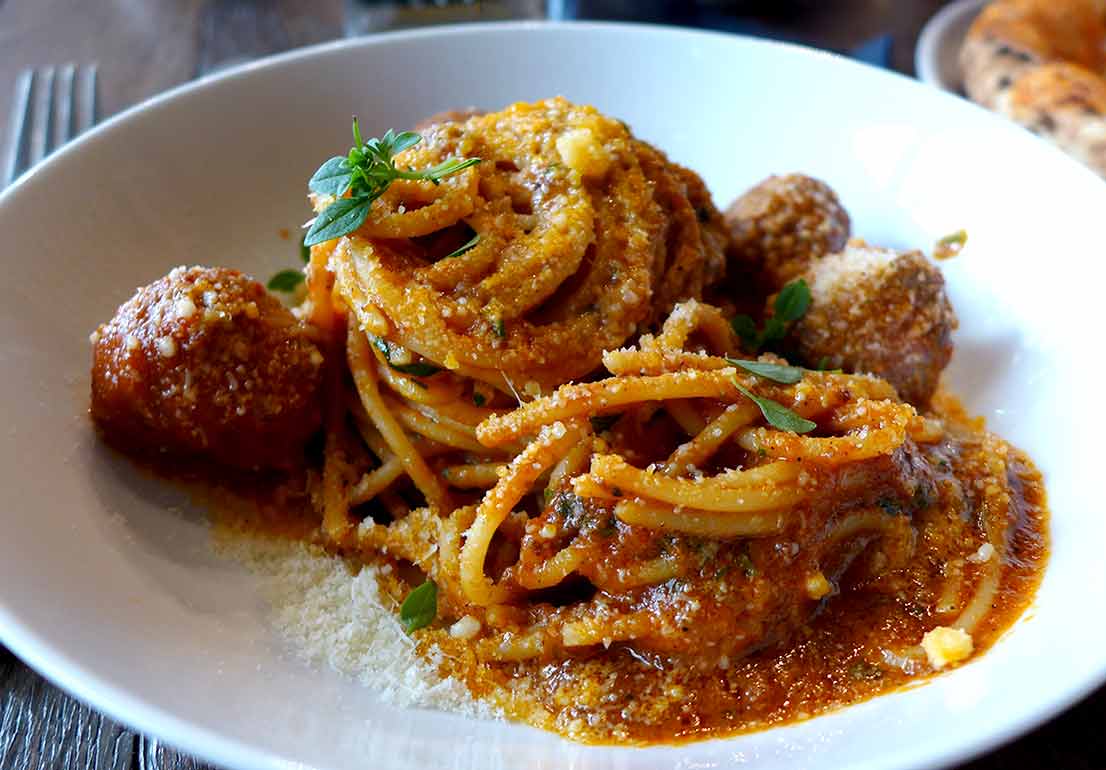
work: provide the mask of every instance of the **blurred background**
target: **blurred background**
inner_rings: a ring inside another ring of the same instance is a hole
[[[798,42],[842,52],[912,75],[914,42],[926,20],[946,3],[941,0],[408,0],[404,2],[379,2],[375,0],[0,0],[0,114],[8,116],[15,82],[23,68],[86,62],[98,63],[99,115],[101,119],[167,88],[232,64],[306,45],[363,34],[436,24],[509,19],[620,20],[687,25]]]

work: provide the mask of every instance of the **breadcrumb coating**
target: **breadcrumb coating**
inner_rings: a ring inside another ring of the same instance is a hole
[[[850,233],[850,218],[834,191],[822,181],[800,174],[790,174],[782,176],[770,176],[736,199],[724,214],[732,237],[731,258],[759,277],[765,291],[773,292],[800,275],[820,257],[838,251],[845,245]]]
[[[870,247],[860,241],[852,241],[843,251],[820,259],[804,275],[811,289],[812,301],[810,309],[791,331],[800,358],[809,365],[877,375],[892,383],[904,399],[916,405],[927,405],[953,350],[951,335],[958,323],[948,300],[941,271],[919,251],[900,252]]]
[[[321,424],[320,390],[323,356],[289,311],[254,279],[226,268],[180,267],[141,289],[92,335],[93,351],[91,415],[107,436],[128,447],[140,446],[160,453],[202,457],[239,468],[291,467],[301,460],[303,445]]]

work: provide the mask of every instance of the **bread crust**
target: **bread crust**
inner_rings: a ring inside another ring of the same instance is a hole
[[[1075,156],[1100,174],[1106,176],[1106,56],[1106,0],[996,0],[985,7],[968,32],[960,56],[965,91],[971,99],[1010,118]]]

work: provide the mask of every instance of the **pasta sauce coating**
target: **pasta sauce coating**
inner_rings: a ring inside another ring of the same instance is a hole
[[[429,166],[453,157],[479,157],[482,163],[435,186],[428,183],[393,184],[356,234],[332,243],[339,292],[352,297],[351,308],[365,328],[379,327],[378,317],[387,321],[384,335],[436,364],[508,391],[510,384],[544,391],[596,369],[604,349],[615,347],[665,315],[677,299],[700,295],[706,278],[720,277],[725,267],[721,218],[695,174],[670,164],[660,152],[634,139],[622,123],[559,98],[454,122],[431,123],[423,142],[398,156],[401,163],[414,167]],[[459,228],[477,237],[474,246],[444,260],[430,242],[411,242],[412,238]]]

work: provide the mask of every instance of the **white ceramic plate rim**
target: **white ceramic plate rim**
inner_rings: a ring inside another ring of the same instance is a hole
[[[30,633],[0,604],[0,641],[47,679],[115,719],[160,738],[207,761],[232,767],[289,768],[288,761],[246,742],[227,738],[211,730],[197,727],[91,673],[85,665],[57,651],[47,636]],[[452,35],[476,34],[489,30],[565,27],[584,30],[654,29],[692,37],[734,38],[725,34],[648,25],[590,22],[501,22],[473,24],[396,32],[360,39],[342,40],[301,49],[247,64],[179,86],[114,116],[58,152],[0,194],[0,207],[19,192],[20,187],[36,172],[85,149],[118,124],[138,119],[147,110],[216,82],[248,77],[254,72],[341,49]],[[1049,719],[1106,682],[1106,650],[1096,668],[1076,686],[1055,689],[1042,695],[1032,708],[1024,707],[1016,718],[981,729],[972,739],[914,744],[894,754],[868,758],[861,767],[884,768],[932,767],[965,760],[1010,740]],[[841,59],[838,55],[785,43],[759,41],[760,45],[789,48],[798,56]],[[882,72],[885,77],[899,79],[902,89],[919,87],[909,79],[894,73]],[[1056,152],[1057,162],[1075,163]],[[849,66],[867,67],[852,61]]]

